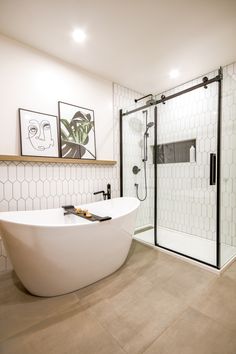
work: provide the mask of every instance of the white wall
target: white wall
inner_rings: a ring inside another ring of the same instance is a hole
[[[103,199],[101,195],[94,196],[93,192],[106,189],[106,185],[110,182],[112,191],[112,197],[117,197],[120,195],[119,174],[119,101],[114,96],[114,113],[113,117],[114,125],[114,131],[112,135],[114,140],[114,158],[118,163],[114,165],[93,165],[81,164],[46,163],[10,162],[0,161],[0,211],[15,210],[26,210],[52,208],[56,208],[66,204],[79,205]],[[0,271],[4,271],[11,268],[11,264],[4,247],[1,238],[1,231],[0,233]]]
[[[11,154],[18,155],[20,151],[19,141],[18,110],[19,107],[55,115],[58,115],[58,109],[57,102],[62,101],[89,108],[95,110],[95,122],[97,153],[97,159],[113,159],[113,136],[112,97],[112,82],[102,79],[83,70],[67,64],[43,53],[23,45],[4,36],[0,35],[0,87],[1,109],[0,121],[1,127],[0,154],[10,155]]]
[[[95,123],[97,155],[97,159],[111,159],[118,160],[119,122],[119,112],[117,108],[113,110],[113,83],[75,67],[0,35],[0,87],[1,109],[0,122],[1,126],[0,155],[19,155],[20,151],[19,141],[18,108],[23,108],[56,115],[58,114],[58,100],[95,110]],[[83,203],[99,200],[101,196],[94,196],[93,192],[106,188],[107,183],[111,183],[113,197],[119,196],[119,161],[115,166],[92,165],[65,165],[61,163],[56,164],[0,162],[0,211],[13,210],[26,210],[58,207],[65,203],[79,205]],[[0,236],[0,271],[11,268],[8,258]]]
[[[120,166],[119,159],[119,109],[129,105],[133,102],[134,97],[138,97],[140,95],[128,89],[114,83],[113,98],[114,105],[113,114],[113,121],[114,125],[113,138],[113,143],[114,159],[118,161],[116,165],[66,165],[62,163],[28,163],[8,162],[0,161],[0,211],[15,210],[27,210],[36,209],[55,208],[65,204],[71,204],[78,205],[100,200],[102,195],[94,196],[93,192],[106,188],[107,183],[111,183],[112,197],[118,197],[120,194],[120,189],[119,170]],[[0,271],[4,271],[12,268],[3,245],[0,233]]]

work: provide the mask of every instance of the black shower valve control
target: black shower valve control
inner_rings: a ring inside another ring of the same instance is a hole
[[[133,166],[132,171],[134,175],[135,173],[135,175],[139,173],[141,170],[138,166],[134,165],[136,166]]]

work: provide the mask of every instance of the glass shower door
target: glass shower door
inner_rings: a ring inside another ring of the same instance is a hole
[[[206,90],[203,87],[184,94],[167,101],[163,104],[159,104],[157,108],[157,124],[156,128],[157,134],[156,159],[156,199],[157,203],[156,214],[156,244],[162,247],[215,266],[217,265],[216,219],[217,211],[217,183],[216,179],[217,141],[218,82],[212,82]],[[172,90],[166,94],[168,96],[176,92]]]
[[[122,117],[123,132],[122,136],[123,158],[123,196],[130,196],[138,198],[140,201],[140,206],[138,210],[138,214],[136,220],[135,238],[142,242],[154,244],[154,169],[153,156],[154,134],[154,116],[153,107]]]

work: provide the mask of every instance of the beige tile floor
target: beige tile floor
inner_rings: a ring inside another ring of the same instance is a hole
[[[0,354],[120,354],[124,353],[169,354],[236,354],[236,262],[222,276],[218,277],[212,273],[134,241],[127,260],[123,267],[110,276],[90,286],[70,294],[53,298],[42,298],[31,296],[23,287],[13,272],[8,272],[0,275]]]

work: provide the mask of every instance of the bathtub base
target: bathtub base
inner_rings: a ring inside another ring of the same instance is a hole
[[[111,274],[121,267],[125,261],[129,251],[134,230],[137,209],[140,203],[136,198],[130,198],[124,197],[80,206],[94,214],[103,216],[110,215],[113,219],[102,222],[91,222],[73,215],[64,215],[63,208],[57,209],[34,211],[0,213],[0,225],[4,244],[17,275],[25,287],[31,294],[46,297],[61,295],[75,291],[87,286]]]

